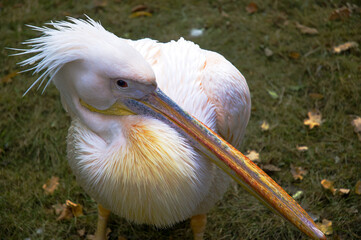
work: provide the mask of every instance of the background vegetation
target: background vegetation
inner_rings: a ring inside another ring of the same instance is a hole
[[[25,25],[40,26],[52,20],[63,20],[68,16],[84,18],[84,14],[102,22],[105,28],[121,37],[135,39],[147,37],[166,42],[183,36],[205,48],[221,53],[235,65],[246,77],[252,94],[252,114],[242,152],[253,149],[260,153],[262,164],[272,164],[280,168],[280,172],[270,172],[271,176],[292,195],[300,189],[304,193],[298,201],[317,220],[327,219],[333,222],[333,234],[330,239],[361,239],[361,196],[356,194],[354,188],[357,181],[361,179],[361,144],[350,122],[357,116],[361,116],[361,54],[360,46],[338,54],[332,53],[332,47],[350,41],[361,43],[361,20],[360,8],[353,8],[351,15],[330,21],[330,16],[335,9],[353,4],[345,1],[300,0],[256,1],[257,9],[252,15],[245,8],[251,1],[214,0],[202,1],[125,1],[121,0],[109,1],[32,0],[16,1],[0,1],[0,114],[0,239],[79,239],[78,230],[85,228],[86,235],[95,231],[97,213],[95,202],[78,186],[66,160],[66,135],[70,120],[62,109],[56,89],[51,85],[43,95],[38,91],[31,90],[25,97],[21,96],[36,78],[29,73],[24,73],[11,77],[12,73],[22,70],[16,63],[25,57],[9,57],[13,52],[5,47],[22,48],[21,41],[38,36]],[[236,185],[232,185],[222,201],[209,214],[205,239],[307,239],[304,235],[260,204]],[[168,229],[159,229],[131,224],[113,214],[109,226],[111,230],[110,239],[116,239],[121,236],[127,239],[191,239],[191,233],[188,220]],[[84,206],[84,216],[67,220],[57,221],[51,205],[64,202],[67,198]],[[319,109],[324,119],[321,126],[310,129],[302,123],[310,109]],[[332,180],[336,186],[351,189],[347,196],[339,196],[323,189],[320,183],[322,179]],[[41,186],[52,176],[60,177],[58,189],[51,195],[46,195]],[[290,164],[308,169],[308,173],[302,181],[295,181],[290,172]],[[144,3],[153,16],[130,18],[133,7]],[[296,27],[296,22],[317,29],[319,33],[315,35],[302,34]],[[203,29],[203,35],[195,38],[189,35],[192,28]],[[260,124],[265,119],[270,125],[269,131],[261,131]],[[297,145],[306,145],[310,149],[303,153],[296,149]]]

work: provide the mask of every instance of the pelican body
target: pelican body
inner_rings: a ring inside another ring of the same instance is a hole
[[[231,178],[190,144],[190,141],[166,123],[148,116],[129,115],[114,119],[121,127],[110,145],[96,134],[92,133],[81,121],[73,119],[68,136],[68,157],[69,163],[80,185],[99,203],[113,212],[133,222],[150,224],[160,227],[169,226],[198,214],[206,213],[224,193]],[[153,69],[158,86],[163,92],[185,110],[214,131],[218,131],[220,123],[224,134],[229,139],[233,138],[232,144],[239,146],[243,137],[250,113],[250,99],[248,87],[245,80],[238,70],[218,54],[203,50],[193,43],[182,39],[164,44],[148,39],[126,42],[137,50]],[[217,116],[216,105],[226,104],[229,108],[222,107]],[[220,71],[225,71],[224,75],[228,74],[227,78],[220,79],[215,76],[224,74]],[[220,87],[227,91],[227,96],[218,91]]]
[[[64,109],[70,114],[72,120],[67,139],[68,162],[79,184],[99,205],[97,239],[104,239],[106,220],[110,211],[132,222],[149,224],[159,227],[166,227],[191,217],[195,239],[202,239],[205,225],[205,215],[216,202],[221,199],[232,177],[262,202],[288,220],[301,230],[314,239],[325,239],[306,212],[280,187],[258,167],[236,150],[241,144],[250,115],[251,100],[246,80],[238,70],[220,54],[202,49],[197,45],[183,39],[163,44],[149,38],[135,41],[120,38],[107,31],[98,23],[90,19],[80,20],[71,18],[67,21],[51,23],[52,28],[44,27],[32,27],[44,35],[26,42],[32,47],[19,54],[36,53],[32,57],[22,62],[22,66],[36,63],[34,72],[44,72],[30,88],[40,81],[40,86],[46,77],[50,76],[48,83],[52,81],[59,91]]]

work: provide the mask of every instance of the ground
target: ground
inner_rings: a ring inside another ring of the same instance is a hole
[[[136,39],[147,37],[165,42],[182,36],[197,43],[203,48],[221,53],[237,67],[247,79],[252,95],[252,114],[242,151],[255,150],[260,153],[262,164],[272,164],[282,170],[269,174],[292,195],[300,190],[304,193],[298,201],[317,220],[327,219],[333,222],[333,234],[328,237],[334,239],[361,239],[361,196],[355,193],[356,182],[361,179],[361,143],[350,122],[357,116],[361,116],[361,54],[359,46],[336,55],[331,48],[348,41],[361,42],[361,11],[346,1],[254,1],[257,6],[256,12],[250,13],[245,9],[250,1],[131,1],[71,1],[67,0],[35,1],[0,1],[0,113],[0,239],[79,239],[78,230],[85,228],[85,235],[94,232],[97,214],[95,202],[78,186],[66,160],[66,135],[70,120],[61,107],[59,95],[54,86],[50,86],[43,95],[40,91],[31,90],[25,97],[21,96],[36,78],[29,73],[22,73],[10,78],[9,74],[25,69],[16,64],[25,56],[9,57],[13,52],[9,47],[20,48],[23,41],[38,35],[25,25],[39,26],[52,20],[63,20],[68,16],[84,18],[84,14],[102,22],[105,28],[121,37]],[[302,233],[265,208],[238,186],[233,184],[223,198],[208,215],[208,222],[205,239],[307,239]],[[112,214],[109,226],[111,230],[110,239],[121,237],[128,239],[191,239],[189,220],[168,229],[158,229],[148,226],[134,225]],[[65,220],[57,221],[51,205],[64,202],[68,199],[84,206],[84,216]],[[302,123],[311,109],[318,109],[322,114],[322,125],[311,129]],[[320,183],[323,178],[334,181],[335,187],[352,189],[347,196],[337,196],[322,188]],[[42,185],[53,176],[60,177],[58,189],[51,195],[45,195]],[[145,4],[153,15],[130,18],[132,8],[140,4]],[[308,173],[302,181],[294,180],[290,171],[291,164],[307,169]],[[344,6],[352,9],[352,13],[340,19],[329,20],[333,11]],[[296,27],[296,23],[318,29],[317,35],[304,34]],[[189,34],[192,28],[203,29],[203,35],[194,38]],[[263,120],[270,124],[270,130],[264,132],[260,127]],[[296,149],[301,145],[308,146],[308,151],[301,152]]]

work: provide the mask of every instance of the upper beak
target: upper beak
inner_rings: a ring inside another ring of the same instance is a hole
[[[122,102],[127,109],[136,114],[150,116],[165,122],[170,125],[188,139],[201,151],[205,154],[217,165],[226,172],[245,189],[253,195],[265,205],[286,219],[307,235],[313,239],[326,239],[325,235],[320,231],[307,213],[298,204],[295,200],[291,197],[272,179],[261,169],[231,145],[202,123],[184,111],[175,103],[163,93],[160,89],[156,89],[154,92],[147,95],[141,99],[124,99]]]

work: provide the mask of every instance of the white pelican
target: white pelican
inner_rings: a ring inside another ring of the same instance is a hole
[[[44,35],[26,42],[30,47],[19,54],[36,54],[20,64],[34,66],[31,70],[43,73],[29,89],[50,75],[48,83],[52,81],[59,91],[64,109],[70,114],[72,120],[68,135],[68,161],[79,183],[89,195],[97,201],[99,212],[96,239],[105,239],[106,224],[110,211],[133,222],[149,224],[159,227],[169,226],[190,217],[195,239],[202,239],[206,223],[206,213],[224,193],[230,180],[228,174],[266,205],[285,218],[310,237],[316,239],[326,239],[306,212],[279,186],[259,168],[234,148],[240,145],[249,119],[251,102],[247,84],[241,73],[222,56],[214,52],[200,49],[198,45],[184,39],[163,43],[148,39],[133,41],[120,38],[107,31],[98,23],[90,19],[80,21],[69,17],[69,21],[50,23],[51,27],[32,27]],[[233,147],[219,136],[224,137]]]

